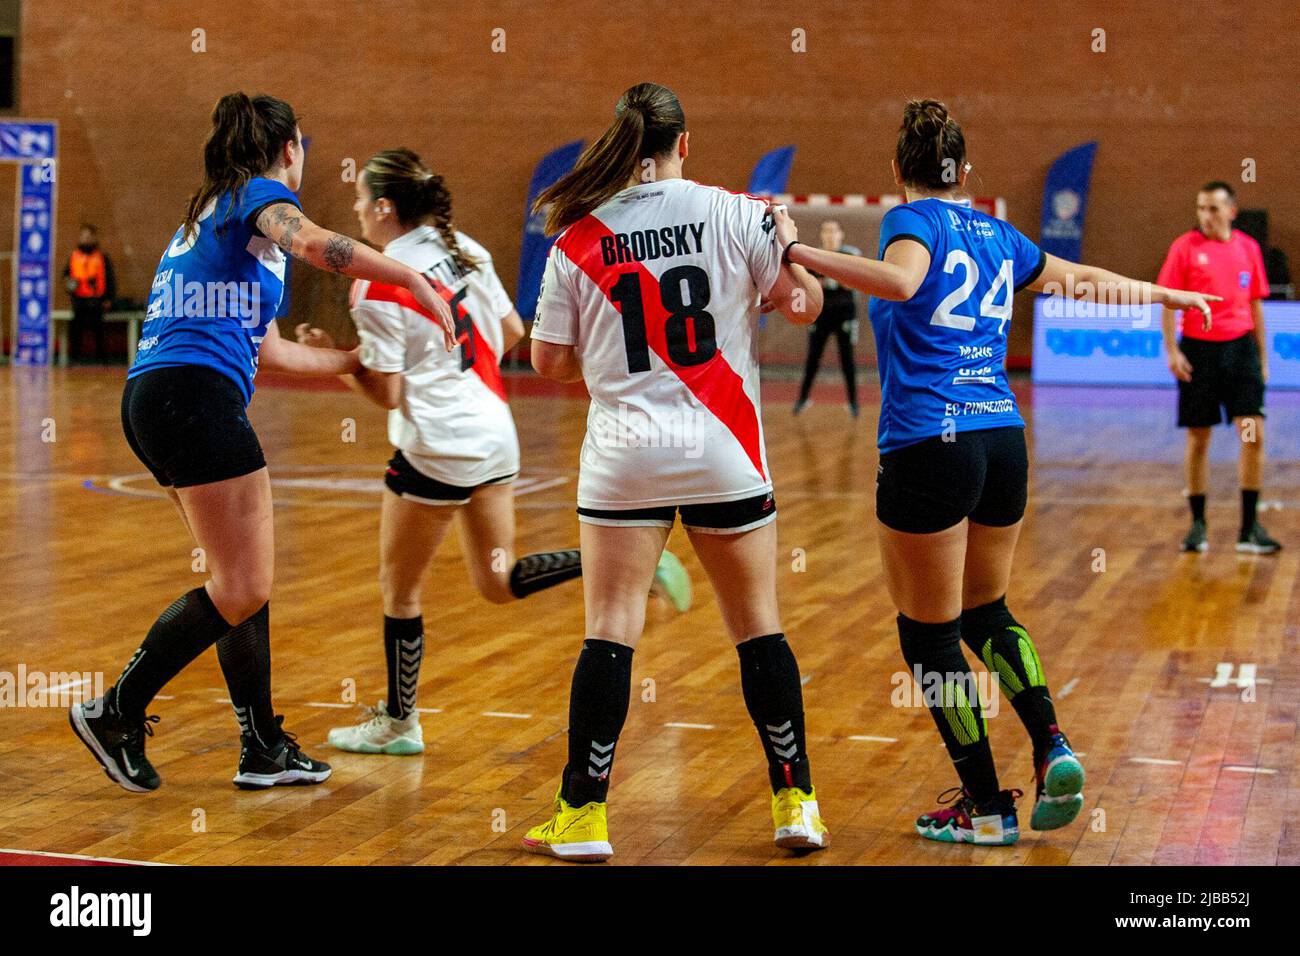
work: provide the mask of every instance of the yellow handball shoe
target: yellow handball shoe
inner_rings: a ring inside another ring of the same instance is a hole
[[[775,830],[774,844],[784,849],[803,850],[815,850],[827,847],[830,842],[830,834],[821,819],[814,789],[810,794],[795,787],[782,789],[772,796],[772,814]]]
[[[575,862],[602,862],[611,858],[614,852],[608,838],[607,805],[603,802],[592,802],[580,807],[571,807],[557,794],[554,814],[550,820],[529,830],[522,842],[526,851]]]

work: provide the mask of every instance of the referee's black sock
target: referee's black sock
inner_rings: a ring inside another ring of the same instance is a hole
[[[242,734],[250,735],[264,748],[268,749],[278,744],[283,736],[275,719],[271,698],[271,662],[269,636],[269,602],[217,641],[218,657]]]
[[[801,680],[796,659],[783,633],[750,638],[737,646],[740,666],[742,691],[747,709],[758,731],[768,762],[769,780],[774,793],[785,787],[796,787],[811,793],[812,786],[806,745]]]
[[[1188,495],[1188,501],[1193,520],[1204,522],[1205,516],[1206,494],[1196,494],[1194,495]]]
[[[1259,494],[1259,489],[1243,489],[1241,491],[1241,534],[1244,535],[1254,527],[1257,519],[1257,509]]]
[[[115,705],[119,713],[131,721],[143,720],[146,707],[165,684],[221,637],[231,628],[217,610],[205,588],[201,586],[184,594],[160,615],[115,684]]]
[[[961,650],[961,619],[940,623],[918,622],[900,614],[897,621],[903,656],[921,687],[925,702],[938,728],[964,788],[979,806],[986,805],[999,794],[999,785],[979,700],[975,678]]]
[[[580,576],[581,568],[580,551],[576,549],[527,554],[517,560],[510,573],[509,586],[512,593],[516,598],[521,598]]]
[[[1054,706],[1046,683],[1044,671],[1033,643],[1026,631],[1008,611],[1004,596],[985,605],[963,611],[961,619],[962,636],[966,644],[982,659],[990,674],[996,673],[999,678],[999,687],[1011,703],[1029,734],[1032,742],[1036,767],[1050,746],[1052,735],[1058,731]]]
[[[564,770],[561,795],[567,804],[576,807],[606,800],[615,747],[626,719],[629,706],[633,649],[623,644],[596,639],[586,639],[574,670],[569,707],[568,762]]]
[[[416,707],[418,680],[422,659],[424,640],[422,615],[404,619],[384,616],[383,629],[388,685],[385,709],[392,718],[403,721]]]

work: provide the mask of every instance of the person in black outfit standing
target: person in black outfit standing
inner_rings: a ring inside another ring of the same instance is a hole
[[[809,346],[801,389],[792,413],[799,414],[808,403],[811,390],[827,340],[834,334],[838,346],[850,413],[856,418],[859,412],[856,384],[856,373],[853,350],[856,343],[858,327],[856,293],[836,281],[813,272],[820,280],[824,296],[824,305],[821,314],[809,330]],[[820,226],[820,244],[823,249],[851,255],[861,255],[860,249],[843,244],[844,234],[841,226],[836,220],[826,220]]]

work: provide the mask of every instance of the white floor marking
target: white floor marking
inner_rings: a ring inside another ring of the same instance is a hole
[[[227,698],[216,698],[213,702],[220,704],[232,704],[231,700]]]
[[[715,725],[709,724],[690,723],[680,722],[666,722],[663,726],[667,727],[687,729],[694,729],[709,730],[714,729]]]
[[[40,693],[48,694],[55,694],[89,683],[86,678],[81,678],[67,683],[47,688]]]
[[[440,708],[416,708],[417,713],[427,713],[434,714],[441,713],[444,711]]]
[[[1075,689],[1079,682],[1079,678],[1073,678],[1067,682],[1056,695],[1058,699],[1066,697]]]
[[[531,719],[531,714],[505,712],[494,712],[482,712],[482,716],[494,717],[512,719]]]
[[[859,741],[889,743],[893,743],[897,742],[897,738],[868,735],[851,735],[847,738],[850,740]]]
[[[812,678],[812,673],[806,675],[801,678],[801,686],[806,686],[810,682]]]
[[[155,696],[154,700],[166,700],[170,701],[175,699],[175,695],[162,695],[160,694]]]
[[[1129,762],[1153,765],[1168,766],[1178,766],[1182,764],[1182,761],[1155,758],[1135,757],[1130,757]]]
[[[1273,775],[1279,773],[1276,769],[1257,767],[1253,767],[1234,765],[1230,765],[1223,768],[1226,771],[1267,775]]]
[[[345,703],[311,702],[306,702],[306,706],[317,708],[326,708],[349,709],[355,707],[355,704]]]
[[[0,854],[17,854],[50,858],[82,860],[103,863],[111,863],[144,866],[173,866],[174,864],[146,861],[142,861],[77,854],[71,854],[41,851],[5,848],[0,848]]]

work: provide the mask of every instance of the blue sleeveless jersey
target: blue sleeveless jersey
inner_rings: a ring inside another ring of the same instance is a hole
[[[945,433],[1024,425],[1004,371],[1007,330],[1011,322],[1013,293],[1036,280],[1046,261],[1038,247],[1009,224],[971,208],[969,203],[929,198],[894,207],[883,217],[879,250],[881,260],[890,243],[902,239],[916,240],[930,251],[930,268],[915,295],[904,303],[870,298],[869,315],[876,342],[882,397],[877,444],[882,454]]]
[[[255,177],[236,193],[222,195],[205,209],[190,240],[178,229],[161,260],[152,285],[137,354],[128,379],[152,369],[188,365],[206,366],[228,376],[240,387],[246,404],[251,400],[260,344],[280,305],[284,289],[286,257],[282,250],[258,231],[255,224],[256,213],[269,204],[287,202],[300,207],[298,199],[282,182]]]

